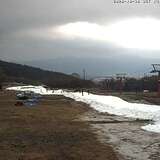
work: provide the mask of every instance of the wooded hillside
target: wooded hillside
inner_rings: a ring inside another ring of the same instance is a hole
[[[0,59],[0,82],[21,82],[27,84],[43,84],[47,85],[51,87],[71,88],[80,87],[90,87],[94,84],[90,81],[86,81],[73,77],[73,76],[57,72],[47,71],[42,69],[20,64],[13,63],[2,61]]]

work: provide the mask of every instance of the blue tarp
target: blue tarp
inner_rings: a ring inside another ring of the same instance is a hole
[[[42,96],[39,94],[37,94],[33,92],[17,92],[16,96],[18,100],[23,100],[23,104],[26,106],[30,107],[35,106],[37,105],[39,101]]]
[[[36,98],[31,98],[33,99],[29,99],[24,101],[24,105],[30,107],[37,105],[39,100]]]

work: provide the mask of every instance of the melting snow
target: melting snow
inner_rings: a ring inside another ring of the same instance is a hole
[[[31,91],[37,94],[46,95],[51,95],[53,92],[53,90],[49,90],[45,88],[42,86],[35,86],[30,85],[26,86],[22,86],[10,87],[6,89],[8,90],[23,91]]]
[[[7,88],[8,90],[27,91],[34,91],[32,92],[38,93],[42,95],[54,95],[52,94],[59,95],[63,95],[66,97],[72,98],[73,99],[77,101],[81,101],[90,105],[91,107],[100,112],[105,112],[116,115],[128,117],[141,119],[152,120],[156,123],[153,124],[151,124],[144,126],[142,126],[142,129],[154,132],[160,133],[160,106],[156,105],[141,104],[135,103],[130,103],[119,98],[114,96],[109,96],[90,94],[84,92],[83,97],[81,93],[77,92],[69,92],[61,90],[55,90],[53,93],[53,90],[48,90],[45,88],[41,86],[19,86],[17,87],[13,87]]]

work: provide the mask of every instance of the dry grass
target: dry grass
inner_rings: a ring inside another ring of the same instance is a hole
[[[85,112],[90,108],[81,103],[77,103],[70,99],[59,96],[46,97],[42,99],[38,106],[32,108],[21,106],[15,106],[14,104],[16,100],[15,99],[14,93],[9,92],[3,93],[1,91],[0,96],[0,159],[5,160],[117,160],[116,155],[111,147],[100,143],[96,138],[94,134],[90,131],[88,123],[83,121],[77,120],[79,116]]]

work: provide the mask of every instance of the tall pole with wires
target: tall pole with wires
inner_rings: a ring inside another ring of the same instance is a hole
[[[125,78],[126,74],[124,73],[118,73],[120,74],[116,74],[117,80],[118,80],[117,83],[118,86],[117,86],[120,93],[121,94],[122,94],[123,86],[123,81]]]
[[[86,80],[86,71],[87,70],[83,69],[83,80]]]

